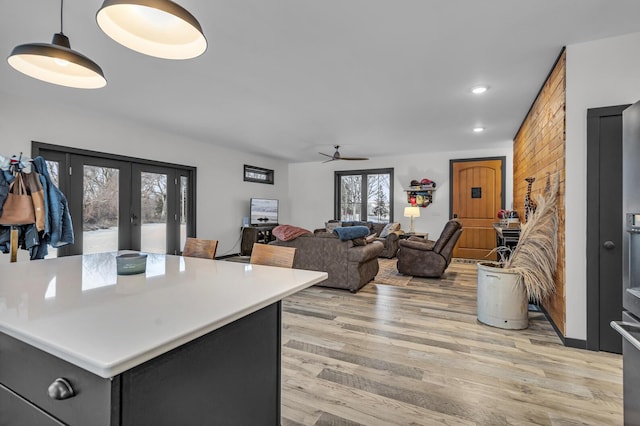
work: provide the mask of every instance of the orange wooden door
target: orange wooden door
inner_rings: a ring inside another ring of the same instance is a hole
[[[452,190],[451,195],[453,216],[458,218],[462,222],[463,232],[453,252],[454,257],[474,259],[495,260],[497,255],[487,256],[496,245],[496,235],[492,225],[497,221],[497,211],[503,208],[504,198],[503,194],[504,180],[503,168],[505,159],[481,159],[479,160],[452,160],[451,165]]]

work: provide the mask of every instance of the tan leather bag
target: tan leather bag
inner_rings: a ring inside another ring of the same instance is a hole
[[[0,225],[26,225],[35,223],[35,215],[34,208],[31,196],[27,194],[26,187],[23,178],[22,173],[17,173],[16,177],[9,187],[9,192],[3,205],[2,212],[0,216]]]

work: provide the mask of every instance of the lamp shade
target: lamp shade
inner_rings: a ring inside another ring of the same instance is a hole
[[[71,49],[68,37],[61,33],[55,33],[51,44],[41,43],[24,44],[15,47],[7,59],[8,63],[15,69],[31,77],[50,83],[69,87],[89,89],[100,88],[107,84],[102,70],[97,64],[87,57]]]
[[[140,53],[160,58],[177,60],[194,58],[204,53],[207,47],[207,42],[200,25],[196,18],[186,10],[174,2],[167,0],[105,0],[96,16],[97,22],[102,31],[118,43]]]
[[[412,217],[410,218],[416,217],[420,217],[420,208],[418,207],[405,207],[404,210],[404,217]]]

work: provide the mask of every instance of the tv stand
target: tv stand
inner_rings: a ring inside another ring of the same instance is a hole
[[[246,256],[252,255],[251,254],[254,243],[262,243],[267,244],[275,239],[272,234],[272,230],[279,225],[275,224],[271,224],[269,225],[250,225],[242,228],[241,255]]]

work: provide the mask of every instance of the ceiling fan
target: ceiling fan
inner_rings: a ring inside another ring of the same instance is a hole
[[[324,163],[337,160],[367,160],[370,158],[360,157],[343,157],[339,152],[339,145],[334,145],[335,151],[336,152],[332,155],[327,154],[319,152],[319,154],[320,154],[330,158],[322,163]]]

